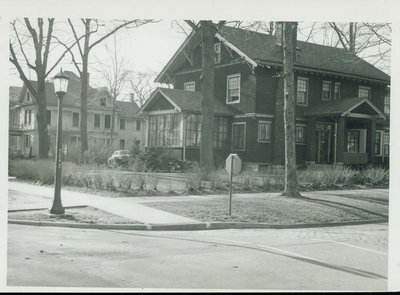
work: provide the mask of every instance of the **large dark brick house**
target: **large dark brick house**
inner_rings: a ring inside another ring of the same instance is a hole
[[[389,149],[389,112],[390,96],[389,92],[390,76],[353,54],[341,49],[298,41],[295,63],[296,111],[296,151],[298,164],[379,164],[388,165]],[[283,69],[281,45],[277,37],[256,32],[224,26],[217,34],[215,40],[215,103],[214,144],[216,157],[221,160],[230,152],[238,153],[247,165],[283,165],[283,112],[282,107],[283,83],[279,75]],[[146,103],[140,108],[139,113],[146,118],[146,145],[171,149],[181,158],[187,160],[199,159],[199,151],[201,111],[201,49],[199,33],[192,32],[157,77],[155,82],[173,84],[173,89],[157,88]]]

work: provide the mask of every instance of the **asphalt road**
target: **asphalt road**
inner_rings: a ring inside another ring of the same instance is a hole
[[[12,225],[8,225],[8,286],[85,287],[191,289],[307,290],[366,290],[370,291],[387,290],[387,224],[326,228],[278,230],[227,230],[175,232],[90,230]]]

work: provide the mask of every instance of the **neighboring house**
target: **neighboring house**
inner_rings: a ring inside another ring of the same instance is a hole
[[[298,41],[296,58],[294,64],[295,74],[296,123],[295,127],[297,164],[366,164],[371,163],[388,165],[389,152],[389,114],[390,102],[389,91],[390,77],[369,63],[343,49]],[[222,27],[215,37],[215,94],[214,145],[216,157],[222,159],[232,152],[239,154],[243,161],[256,167],[264,165],[280,165],[284,164],[283,93],[283,83],[279,76],[283,68],[280,34],[274,36],[230,27]],[[201,58],[200,36],[198,32],[192,32],[157,77],[155,82],[172,84],[175,89],[157,88],[146,103],[140,109],[138,114],[146,118],[146,146],[171,147],[182,159],[195,160],[199,158],[200,125],[201,119]]]
[[[88,132],[88,146],[110,147],[114,150],[123,149],[129,149],[135,144],[143,147],[143,134],[141,120],[136,115],[138,107],[135,103],[118,101],[115,105],[115,120],[112,147],[111,146],[111,134],[112,100],[106,88],[93,88],[89,86],[88,93],[88,116],[87,120]],[[25,85],[19,89],[17,104],[10,106],[10,123],[9,127],[10,139],[10,151],[17,155],[38,156],[38,136],[36,120],[36,110],[35,99]],[[80,147],[80,78],[72,72],[66,71],[64,72],[70,79],[67,92],[63,99],[63,152],[68,156],[79,151]],[[53,82],[46,82],[46,102],[47,108],[48,130],[50,141],[50,155],[54,154],[57,124],[57,111],[58,99],[54,91]],[[35,88],[36,82],[32,81]],[[11,99],[11,87],[10,89],[10,101]]]

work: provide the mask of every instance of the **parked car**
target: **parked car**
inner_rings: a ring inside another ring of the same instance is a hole
[[[128,150],[116,150],[118,151],[114,151],[108,160],[108,166],[113,167],[121,166],[125,166],[128,164],[128,160],[131,155],[130,151]]]

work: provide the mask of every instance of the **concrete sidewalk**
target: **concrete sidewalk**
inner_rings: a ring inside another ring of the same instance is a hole
[[[110,213],[147,224],[171,224],[200,223],[199,221],[177,215],[160,210],[148,207],[140,204],[133,198],[111,198],[85,193],[76,192],[67,190],[61,190],[63,206],[77,206],[86,205],[97,208]],[[12,181],[8,181],[8,190],[23,197],[32,196],[28,203],[21,204],[20,206],[16,205],[8,208],[10,210],[22,209],[45,208],[50,207],[54,192],[54,187],[40,186]]]

